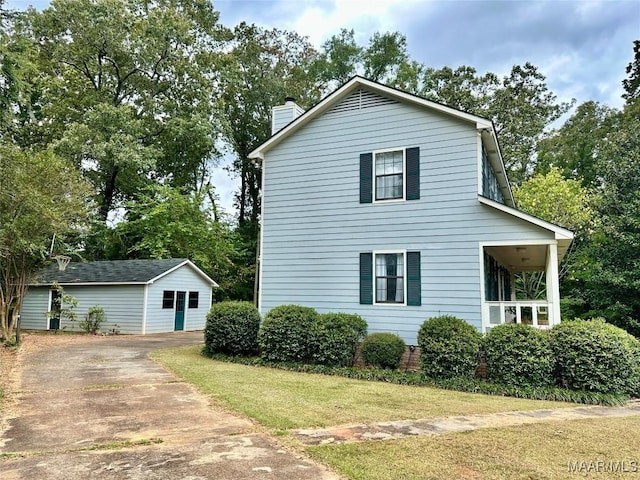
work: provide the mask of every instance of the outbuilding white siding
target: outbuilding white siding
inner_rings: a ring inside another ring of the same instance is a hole
[[[156,281],[148,286],[147,299],[147,312],[145,333],[157,333],[169,331],[173,331],[175,315],[175,301],[173,310],[162,309],[163,291],[168,290],[175,292],[181,291],[186,292],[186,298],[184,322],[184,329],[188,331],[204,329],[207,314],[211,306],[212,292],[210,285],[201,277],[194,274],[191,269],[183,267]],[[198,292],[198,308],[189,308],[189,292]]]

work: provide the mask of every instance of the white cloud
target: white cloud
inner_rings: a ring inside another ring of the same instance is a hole
[[[300,13],[289,19],[287,28],[293,29],[302,35],[308,36],[312,44],[318,47],[327,39],[338,32],[341,28],[354,29],[357,42],[364,45],[375,31],[390,31],[401,30],[398,26],[401,22],[401,17],[419,6],[425,6],[429,3],[422,0],[337,0],[334,1],[324,1],[301,8]]]

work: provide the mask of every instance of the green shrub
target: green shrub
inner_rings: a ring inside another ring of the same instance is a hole
[[[263,359],[278,362],[293,362],[310,361],[313,351],[313,341],[312,332],[318,316],[316,309],[295,305],[281,305],[270,310],[265,317],[257,339],[262,350],[261,355]]]
[[[254,354],[258,348],[257,339],[261,318],[257,308],[250,302],[229,301],[213,304],[207,316],[205,330],[205,349],[210,353],[219,352],[234,355]]]
[[[382,368],[397,369],[400,365],[401,359],[406,349],[406,344],[398,335],[390,333],[374,333],[367,336],[362,344],[361,353],[363,361],[366,365]]]
[[[551,350],[549,344],[548,333],[530,326],[521,324],[502,324],[491,329],[482,342],[486,360],[487,379],[506,385],[528,387],[548,386],[553,385],[553,364]]]
[[[558,383],[572,389],[617,394],[633,394],[638,388],[639,363],[638,354],[638,340],[623,330],[605,322],[603,319],[581,320],[562,321],[552,328],[550,334],[551,346],[554,358],[554,370]]]
[[[103,308],[99,306],[93,306],[88,309],[88,311],[83,320],[79,322],[79,327],[84,331],[88,333],[95,333],[99,331],[101,326],[106,320],[106,314]]]
[[[363,340],[367,333],[367,322],[357,314],[337,313],[326,313],[318,316],[313,331],[313,359],[315,363],[326,365],[343,366],[352,366],[355,358],[357,344]]]
[[[442,315],[428,319],[423,323],[418,333],[418,343],[420,347],[420,365],[423,372],[427,375],[434,378],[446,378],[459,376],[470,377],[474,375],[478,364],[478,355],[482,336],[474,327],[463,320],[451,315]]]

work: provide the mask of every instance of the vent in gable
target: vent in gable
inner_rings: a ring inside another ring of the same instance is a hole
[[[378,95],[368,90],[359,89],[347,97],[341,102],[327,112],[327,114],[338,113],[359,110],[373,107],[398,103],[398,101]]]

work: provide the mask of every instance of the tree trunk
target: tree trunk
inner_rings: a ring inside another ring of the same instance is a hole
[[[119,166],[114,166],[111,172],[107,177],[105,184],[100,206],[99,211],[100,218],[106,223],[108,215],[112,208],[116,190],[116,183],[117,177],[119,170]]]

